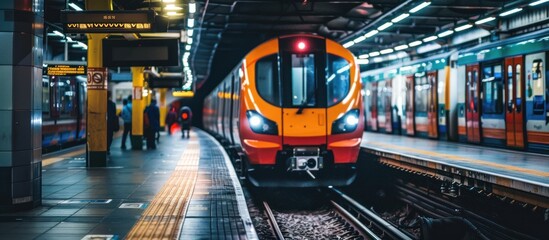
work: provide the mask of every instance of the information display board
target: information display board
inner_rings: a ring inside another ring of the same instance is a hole
[[[65,33],[130,33],[149,32],[153,31],[153,25],[155,22],[155,15],[153,10],[146,10],[144,11],[61,11],[61,20]]]
[[[82,75],[86,75],[87,71],[86,66],[82,65],[48,65],[48,66],[44,68],[43,73],[44,75],[53,76],[69,76]]]

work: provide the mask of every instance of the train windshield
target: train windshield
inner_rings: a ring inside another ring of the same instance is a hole
[[[343,100],[349,92],[350,84],[350,72],[351,64],[345,59],[331,54],[327,54],[326,78],[327,92],[327,105],[332,106]]]
[[[315,68],[315,54],[291,54],[291,66],[292,100],[292,106],[297,107],[308,107],[316,105],[316,93]]]

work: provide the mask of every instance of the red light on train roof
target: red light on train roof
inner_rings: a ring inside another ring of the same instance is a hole
[[[297,43],[297,47],[299,51],[300,50],[302,51],[306,49],[307,47],[306,43],[304,41],[300,41]]]

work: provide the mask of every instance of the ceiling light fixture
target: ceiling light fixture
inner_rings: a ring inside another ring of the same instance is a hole
[[[369,57],[369,55],[367,54],[361,54],[363,55],[359,55],[358,58],[361,59],[365,59]]]
[[[476,21],[475,24],[478,25],[486,23],[492,21],[496,19],[495,17],[489,17],[487,18],[486,18]]]
[[[440,33],[436,36],[440,37],[443,37],[448,36],[454,33],[454,31],[452,30],[448,30],[446,31],[445,31],[441,33]]]
[[[70,3],[68,4],[69,6],[70,7],[77,11],[83,11],[83,9],[74,3]]]
[[[361,36],[352,41],[355,43],[355,44],[361,42],[365,40],[367,38],[365,36]]]
[[[375,57],[380,55],[380,53],[376,51],[377,52],[370,52],[369,55],[371,57]]]
[[[191,14],[196,12],[196,3],[192,2],[190,3],[189,4],[189,13],[191,13]]]
[[[396,23],[408,17],[409,16],[411,15],[407,13],[404,13],[395,18],[391,20],[391,22]]]
[[[386,29],[393,25],[393,24],[392,22],[388,22],[378,27],[377,30],[381,31]]]
[[[355,43],[352,41],[350,41],[344,44],[343,45],[344,48],[348,48],[354,45]]]
[[[373,30],[364,35],[366,38],[369,38],[379,33],[379,31],[377,30]]]
[[[395,47],[394,49],[397,51],[404,50],[402,49],[407,49],[408,47],[408,45],[404,44],[405,45],[400,45]]]
[[[195,23],[194,19],[190,18],[189,17],[187,24],[188,27],[190,28],[194,27],[194,23]]]
[[[504,12],[498,15],[501,17],[507,16],[521,11],[524,9],[521,8],[514,8],[514,9]]]
[[[422,41],[418,41],[420,40],[416,41],[415,41],[408,44],[409,47],[413,47],[418,46],[422,44]]]
[[[411,13],[415,13],[428,6],[432,3],[430,2],[424,2],[422,3],[417,6],[413,8],[409,11]]]
[[[430,36],[425,38],[424,37],[423,42],[427,42],[432,41],[438,39],[438,37],[436,36]]]
[[[465,25],[457,27],[454,29],[456,32],[462,31],[470,28],[474,25],[471,24],[465,24]]]
[[[388,54],[393,52],[395,51],[391,48],[387,48],[389,49],[384,49],[379,52],[382,54]]]
[[[535,6],[548,2],[549,0],[538,0],[540,1],[536,1],[529,4],[529,6]]]

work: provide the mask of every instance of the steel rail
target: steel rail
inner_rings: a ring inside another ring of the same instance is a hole
[[[270,207],[266,201],[263,201],[263,205],[267,214],[272,228],[275,234],[275,237],[280,240],[284,240],[285,239],[279,226],[278,225]]]
[[[376,214],[360,204],[353,199],[342,192],[336,189],[332,188],[331,190],[342,199],[351,207],[364,218],[381,230],[392,239],[412,240],[413,238],[393,225],[389,222],[380,217]]]

